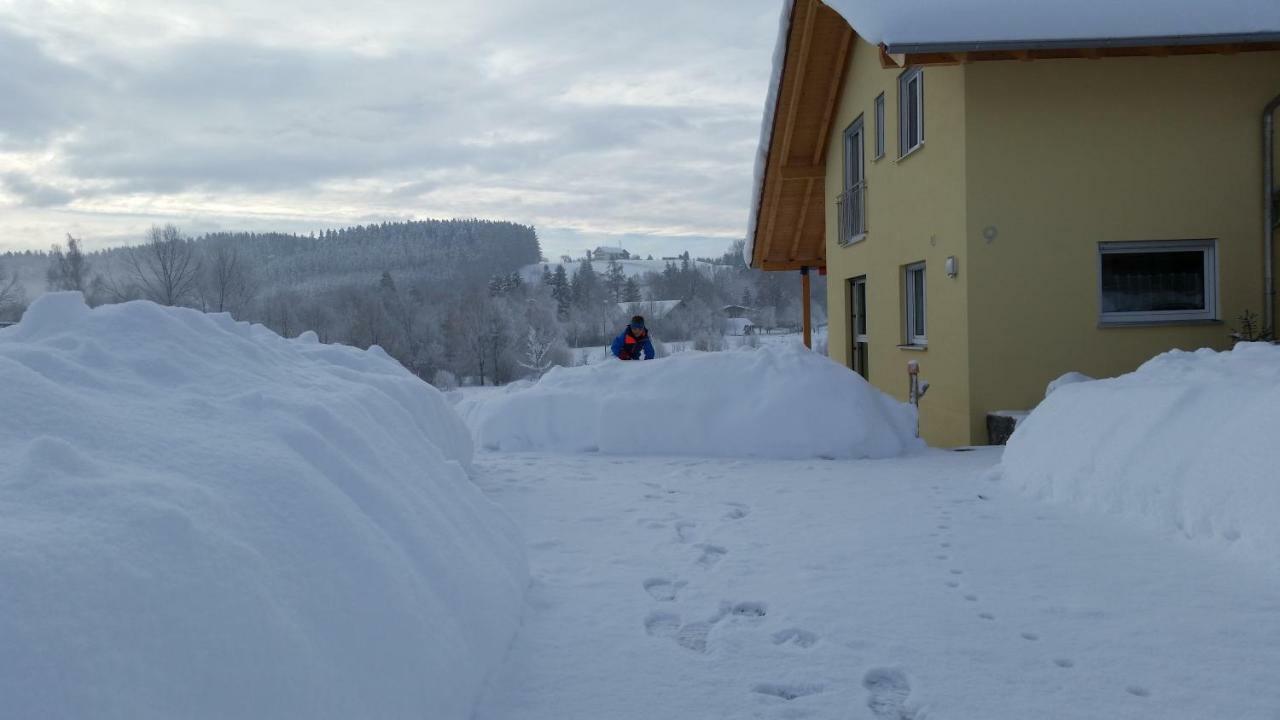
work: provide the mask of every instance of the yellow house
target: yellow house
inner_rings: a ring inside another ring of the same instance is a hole
[[[985,42],[963,23],[931,22],[923,37],[895,37],[913,18],[876,18],[878,36],[859,33],[857,3],[796,0],[785,9],[766,113],[747,246],[748,263],[763,270],[804,271],[822,268],[828,275],[829,354],[884,390],[906,400],[908,361],[915,360],[930,387],[920,403],[922,435],[933,445],[986,443],[988,413],[1034,408],[1049,381],[1071,370],[1102,378],[1129,371],[1168,348],[1228,348],[1240,315],[1252,311],[1273,328],[1276,210],[1274,113],[1280,101],[1280,6],[1242,18],[1232,16],[1232,0],[1215,3],[1230,30],[1177,27],[1178,18],[1153,18],[1150,25],[1173,29],[1169,34],[1055,38],[1057,26],[1035,27],[1034,18],[1013,18],[1025,37]],[[1125,11],[1135,0],[1114,0],[1118,28],[1144,15]],[[924,3],[890,4],[920,10]],[[1037,5],[1006,0],[1013,8]]]

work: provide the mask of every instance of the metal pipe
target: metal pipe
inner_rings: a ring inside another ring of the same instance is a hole
[[[812,349],[811,295],[810,268],[807,266],[801,266],[802,286],[802,315],[803,337],[804,345],[808,348]]]
[[[1274,313],[1275,305],[1274,262],[1274,245],[1276,221],[1274,214],[1276,199],[1276,184],[1274,171],[1275,145],[1275,114],[1280,105],[1280,95],[1277,95],[1266,107],[1263,113],[1263,141],[1264,243],[1264,301],[1263,308],[1264,330],[1275,331]]]

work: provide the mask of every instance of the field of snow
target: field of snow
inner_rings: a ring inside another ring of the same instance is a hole
[[[750,350],[708,353],[688,352],[653,361],[635,362],[608,361],[572,368],[555,368],[534,385],[469,397],[457,405],[481,446],[504,451],[541,451],[783,458],[876,458],[896,456],[924,447],[915,436],[915,409],[880,392],[856,374],[796,344]]]
[[[518,626],[528,570],[516,528],[467,476],[473,450],[467,430],[440,395],[381,352],[318,344],[313,333],[292,341],[230,318],[139,302],[89,309],[76,292],[40,296],[20,324],[0,332],[0,715],[7,718],[437,718],[468,719],[487,679],[500,663]]]
[[[648,720],[652,718],[870,720],[1276,720],[1280,704],[1280,578],[1217,548],[1176,543],[1115,518],[1045,504],[989,478],[1001,452],[994,448],[965,453],[936,450],[888,460],[806,461],[477,453],[477,482],[521,523],[527,538],[532,577],[527,615],[509,658],[476,715],[476,720]]]
[[[1068,503],[1101,512],[1116,514],[1159,531],[1226,546],[1280,568],[1280,484],[1277,480],[1276,441],[1280,434],[1280,345],[1242,343],[1230,352],[1174,351],[1156,357],[1132,373],[1117,378],[1060,385],[1017,427],[1004,456],[1002,473],[1009,482],[1047,500]]]

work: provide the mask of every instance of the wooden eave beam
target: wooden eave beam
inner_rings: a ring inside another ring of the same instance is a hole
[[[805,236],[806,225],[807,217],[811,201],[814,182],[811,178],[810,180],[806,181],[805,190],[798,220],[797,221],[790,250],[787,256],[789,260],[794,260],[799,253],[801,243]],[[825,242],[825,236],[822,241]]]
[[[805,180],[811,180],[825,177],[826,169],[824,165],[818,165],[794,166],[784,166],[779,169],[780,178],[784,181]]]
[[[1247,52],[1280,51],[1280,42],[1261,42],[1257,43],[1231,43],[1207,45],[1161,45],[1065,48],[1061,47],[988,50],[948,51],[936,51],[913,53],[889,53],[886,45],[880,45],[880,56],[882,67],[888,68],[931,65],[954,65],[975,62],[1014,60],[1026,61],[1060,59],[1095,59],[1125,57],[1160,57],[1209,54],[1232,55]]]

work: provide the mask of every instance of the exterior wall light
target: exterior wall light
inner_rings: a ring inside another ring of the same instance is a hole
[[[958,275],[958,260],[956,256],[947,256],[944,266],[946,274],[949,278],[956,278]]]

